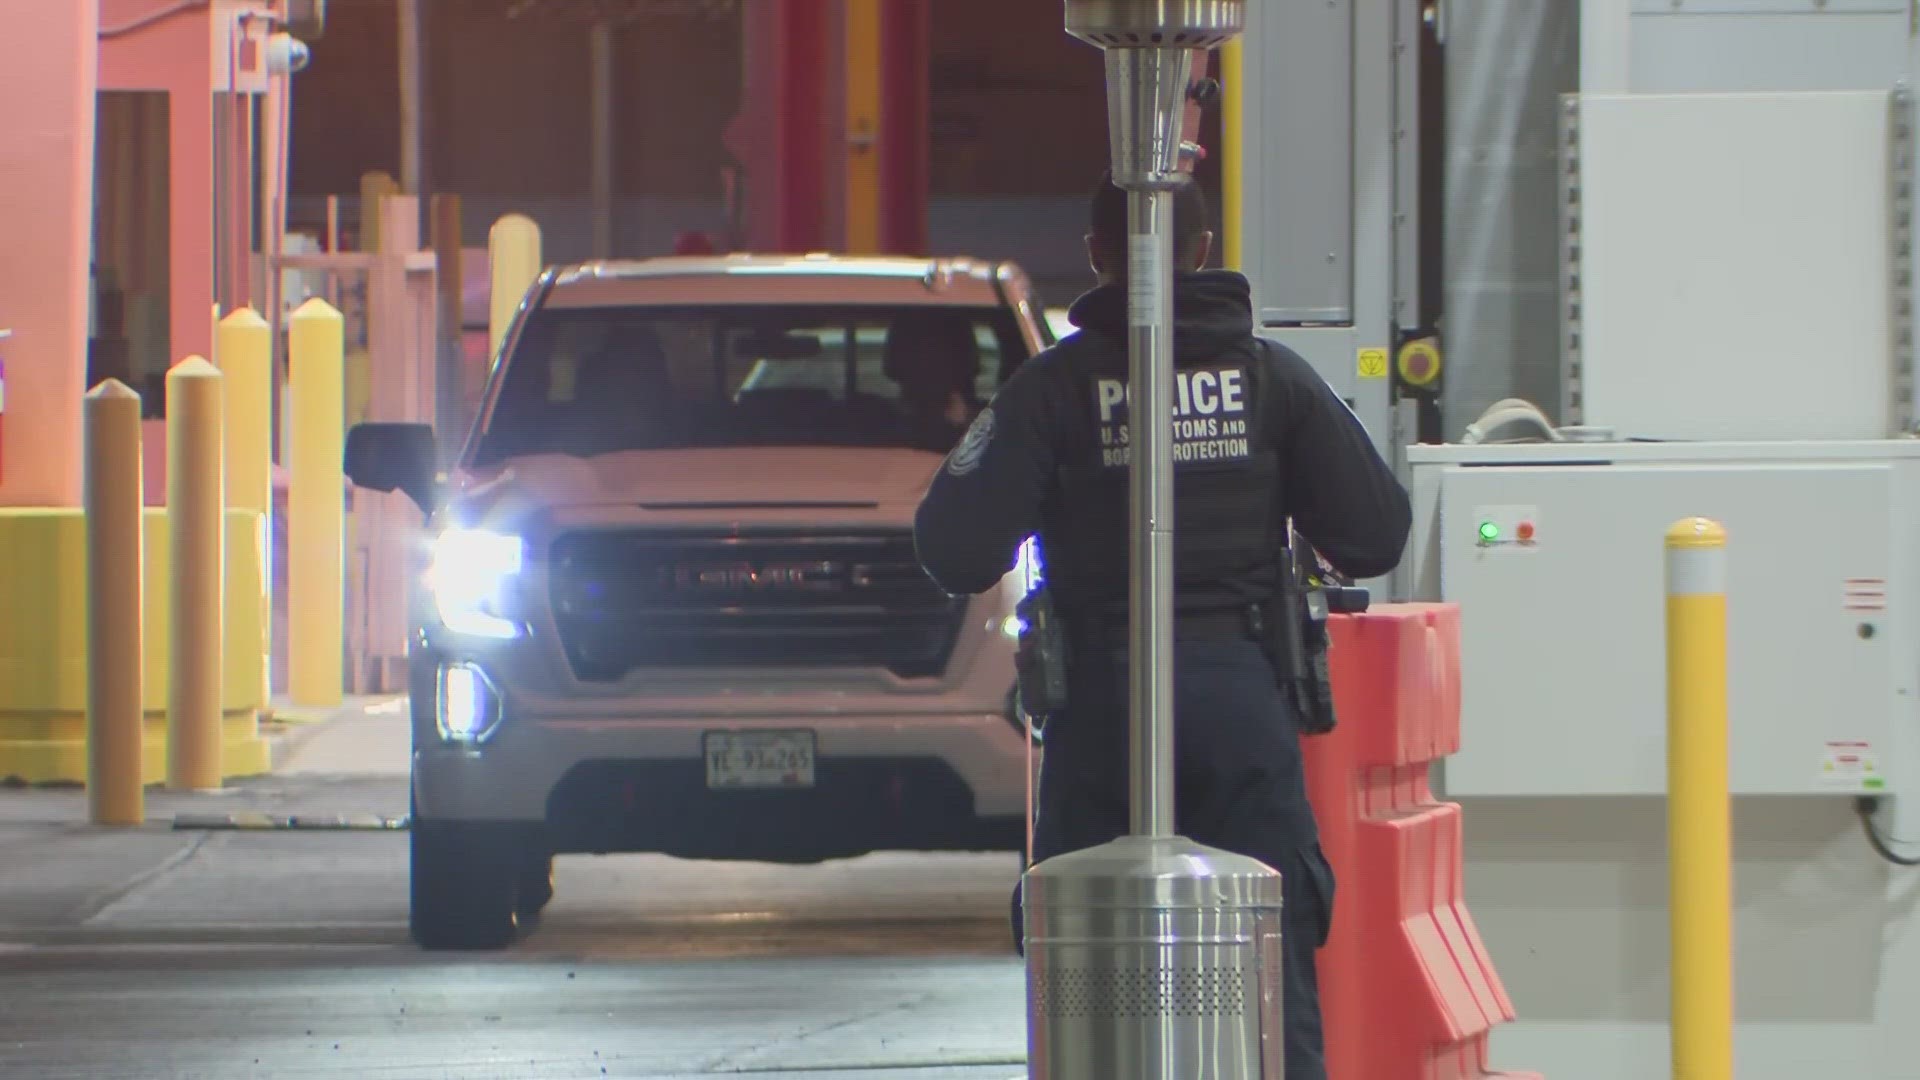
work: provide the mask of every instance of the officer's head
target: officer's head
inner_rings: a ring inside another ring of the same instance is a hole
[[[1086,239],[1092,269],[1104,284],[1122,281],[1126,278],[1129,225],[1127,192],[1117,186],[1108,170],[1090,199],[1090,231]],[[1174,192],[1174,255],[1177,271],[1196,271],[1204,267],[1211,253],[1213,235],[1208,228],[1209,208],[1205,195],[1197,183],[1188,180]]]

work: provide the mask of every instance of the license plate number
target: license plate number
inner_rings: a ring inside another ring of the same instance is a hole
[[[711,790],[812,788],[815,782],[816,737],[811,731],[739,731],[706,733],[703,740],[707,785]]]

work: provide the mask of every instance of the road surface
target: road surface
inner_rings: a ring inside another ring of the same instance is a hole
[[[258,809],[280,814],[398,815],[405,811],[404,741],[392,712],[356,715],[319,727],[278,774],[210,795],[149,794],[147,828],[112,833],[86,829],[80,791],[0,790],[0,1077],[89,1080],[240,1077],[501,1078],[756,1076],[778,1080],[1004,1080],[1025,1075],[1022,967],[1008,947],[1007,896],[1017,869],[1015,855],[882,855],[805,867],[689,862],[650,856],[561,858],[554,904],[519,947],[501,954],[422,954],[405,941],[405,835],[397,832],[179,831],[175,817]]]

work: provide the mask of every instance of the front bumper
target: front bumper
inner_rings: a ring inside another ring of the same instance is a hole
[[[510,717],[495,740],[477,749],[425,745],[413,757],[415,814],[429,820],[543,826],[555,851],[656,851],[689,857],[809,860],[879,850],[1017,849],[1023,838],[1029,759],[1026,741],[1005,716],[990,713],[920,714],[848,716],[716,716],[681,719],[566,716],[546,719]],[[815,784],[807,789],[708,791],[702,740],[709,731],[808,730],[816,736]]]

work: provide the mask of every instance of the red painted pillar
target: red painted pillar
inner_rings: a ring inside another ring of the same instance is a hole
[[[931,109],[930,104],[931,2],[889,2],[884,5],[881,28],[883,105],[879,138],[881,198],[881,244],[883,252],[900,255],[927,255]]]
[[[757,0],[743,7],[743,87],[740,111],[727,132],[727,144],[744,170],[745,245],[756,252],[796,252],[838,249],[845,169],[840,166],[846,135],[839,60],[846,57],[839,39],[845,30],[837,0]],[[882,9],[882,109],[876,143],[880,157],[881,251],[896,254],[926,254],[930,148],[930,88],[931,16],[929,3],[889,0]]]
[[[837,54],[831,34],[836,25],[833,0],[757,0],[742,6],[744,84],[740,111],[728,130],[726,142],[744,169],[745,239],[749,250],[765,252],[802,252],[832,247],[826,234],[826,220],[829,131],[838,129],[828,111],[829,58]]]
[[[0,437],[0,507],[77,507],[81,499],[81,409],[88,342],[89,239],[91,234],[97,59],[98,4],[68,3],[0,3],[0,141],[0,237],[4,237],[5,255],[0,257],[0,326],[13,332],[0,346],[0,360],[5,363],[4,420]]]

